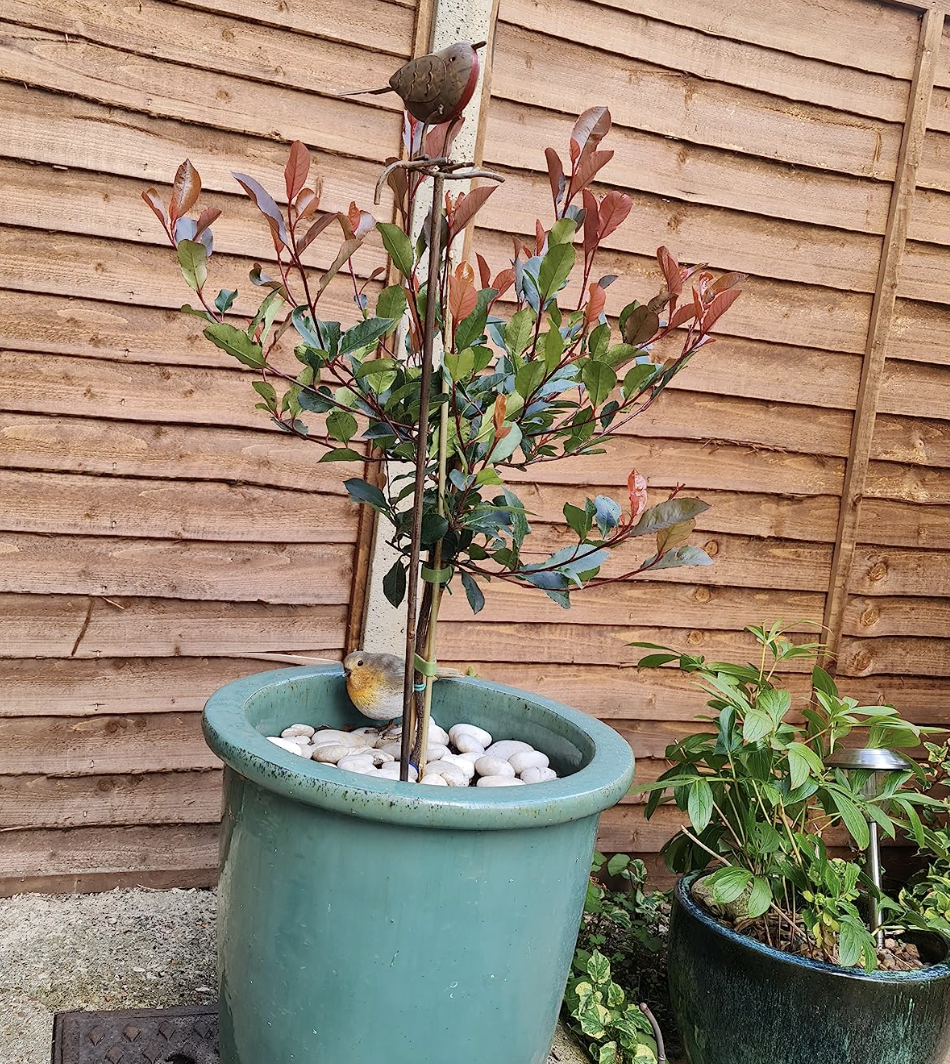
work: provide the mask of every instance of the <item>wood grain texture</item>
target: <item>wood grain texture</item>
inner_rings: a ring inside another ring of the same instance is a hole
[[[856,550],[861,500],[864,495],[882,379],[896,297],[899,288],[908,224],[922,151],[944,21],[943,11],[930,10],[922,19],[914,74],[874,300],[842,497],[840,516],[824,623],[827,634],[827,653],[833,659],[837,654],[848,593],[854,568],[858,561]]]
[[[204,771],[64,777],[41,775],[0,776],[0,829],[6,831],[125,825],[177,825],[218,823],[222,805],[222,775],[219,770]]]
[[[200,658],[209,657],[240,658],[246,655],[299,652],[338,658],[344,641],[345,607],[342,603],[327,605],[270,605],[259,602],[206,602],[198,600],[123,597],[112,595],[75,596],[58,593],[44,594],[0,593],[0,613],[4,634],[0,652],[4,658]],[[255,664],[248,662],[247,672],[255,671]]]

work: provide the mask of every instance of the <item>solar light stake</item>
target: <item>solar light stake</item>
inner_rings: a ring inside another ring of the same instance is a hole
[[[839,748],[827,759],[826,764],[846,770],[863,770],[871,773],[864,789],[867,797],[872,797],[879,793],[883,783],[883,775],[893,771],[906,770],[910,764],[909,759],[898,753],[884,749],[867,747],[854,749]],[[878,827],[875,821],[869,819],[869,840],[868,849],[870,877],[876,892],[869,899],[869,920],[870,930],[875,933],[877,945],[882,947],[884,938],[881,928],[879,895],[881,891],[882,873]]]

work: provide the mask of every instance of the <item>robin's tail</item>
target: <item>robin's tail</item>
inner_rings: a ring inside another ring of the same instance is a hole
[[[344,97],[368,94],[382,94],[395,91],[388,85],[380,88],[355,90],[337,93],[337,96]]]

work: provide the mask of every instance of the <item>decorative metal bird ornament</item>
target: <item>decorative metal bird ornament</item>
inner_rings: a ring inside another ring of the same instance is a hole
[[[406,63],[394,73],[385,87],[344,92],[341,96],[395,92],[402,100],[407,111],[418,120],[428,125],[436,125],[458,119],[472,97],[476,87],[479,71],[478,49],[485,47],[485,41],[475,43],[459,42],[437,52],[421,56]]]

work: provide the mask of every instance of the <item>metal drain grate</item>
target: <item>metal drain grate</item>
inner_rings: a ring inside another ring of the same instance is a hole
[[[219,1064],[217,1007],[202,1007],[124,1010],[94,1012],[78,1011],[55,1014],[53,1030],[52,1064]]]

